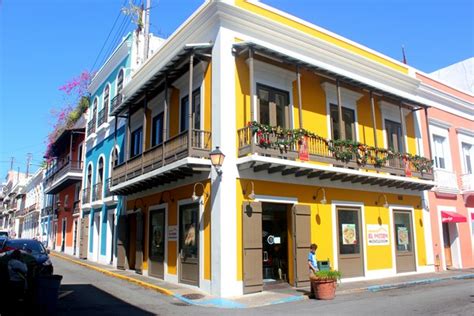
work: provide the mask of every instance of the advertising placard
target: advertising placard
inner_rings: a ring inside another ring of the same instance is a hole
[[[389,238],[388,227],[387,223],[382,225],[367,225],[367,237],[368,245],[371,246],[380,246],[389,245]]]
[[[405,226],[398,226],[397,229],[397,231],[398,245],[408,245],[409,243],[408,232],[408,228]]]
[[[300,141],[299,154],[299,159],[303,161],[308,161],[309,159],[308,141],[308,137],[307,136],[303,136]]]
[[[168,227],[168,241],[176,241],[177,239],[177,227],[176,225],[172,225]]]

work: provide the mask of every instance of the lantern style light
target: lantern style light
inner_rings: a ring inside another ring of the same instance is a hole
[[[221,168],[223,164],[225,156],[219,148],[219,146],[215,146],[217,147],[209,154],[211,161],[212,166],[216,169],[216,171],[220,176],[222,173],[222,172]]]

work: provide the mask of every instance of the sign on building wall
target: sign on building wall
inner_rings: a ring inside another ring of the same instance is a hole
[[[172,225],[168,227],[168,241],[176,241],[177,239],[177,227],[176,225]]]
[[[299,159],[303,161],[308,161],[309,159],[308,141],[308,137],[306,136],[305,136],[300,139],[299,155]]]
[[[370,246],[389,245],[389,240],[388,225],[384,224],[382,225],[367,225],[367,237],[368,245]]]

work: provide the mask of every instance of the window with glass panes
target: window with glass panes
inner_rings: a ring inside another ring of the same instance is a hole
[[[132,132],[131,137],[131,139],[130,158],[132,158],[140,154],[141,154],[142,150],[142,127],[139,128]]]
[[[464,172],[467,174],[472,174],[473,172],[472,168],[473,156],[473,152],[472,145],[467,143],[462,142],[462,152],[464,167]]]
[[[342,107],[342,114],[343,124],[345,132],[345,138],[348,140],[355,140],[355,111],[346,107]],[[330,111],[332,138],[333,140],[341,139],[339,124],[339,113],[338,106],[334,104],[330,104]]]
[[[193,110],[193,115],[194,129],[201,129],[201,105],[200,88],[193,91],[193,107],[192,112]],[[182,97],[180,108],[180,133],[188,129],[189,119],[188,114],[189,116],[188,107],[189,101],[188,96]]]
[[[387,139],[388,147],[396,152],[403,152],[403,138],[401,125],[400,123],[388,120],[385,120],[385,127],[387,135]]]
[[[442,169],[446,169],[446,161],[445,144],[446,138],[438,135],[433,135],[433,140],[434,146],[433,146],[435,162],[435,167],[438,168]]]
[[[258,83],[257,88],[257,94],[258,98],[257,111],[258,121],[263,124],[274,126],[279,126],[283,128],[290,128],[289,119],[289,93],[286,91],[267,86]]]
[[[163,141],[163,130],[164,114],[165,113],[161,112],[153,118],[152,127],[152,147],[161,144]]]

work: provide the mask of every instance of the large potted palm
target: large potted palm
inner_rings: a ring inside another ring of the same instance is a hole
[[[318,271],[310,276],[311,287],[315,298],[321,300],[330,300],[334,299],[337,283],[341,278],[341,273],[336,270],[324,270],[322,271]]]

